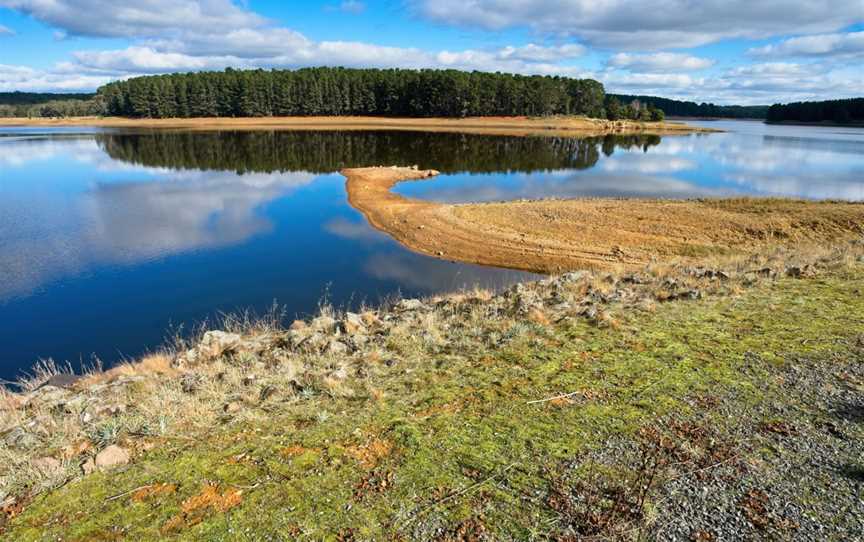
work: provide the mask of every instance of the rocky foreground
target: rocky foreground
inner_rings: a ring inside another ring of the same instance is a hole
[[[343,539],[654,539],[691,540],[770,539],[845,539],[864,530],[864,458],[860,449],[864,401],[864,244],[855,242],[841,247],[802,251],[781,250],[712,267],[653,264],[629,273],[573,272],[499,292],[473,291],[427,299],[403,299],[389,306],[355,313],[324,308],[318,317],[281,328],[275,320],[235,321],[135,363],[82,376],[42,372],[0,399],[0,525],[9,539]]]

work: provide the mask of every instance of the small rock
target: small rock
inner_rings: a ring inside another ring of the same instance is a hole
[[[52,386],[67,389],[71,388],[75,383],[81,379],[80,375],[61,373],[62,374],[57,374],[49,378],[43,386]]]
[[[328,339],[325,335],[316,332],[304,339],[298,346],[298,348],[306,352],[317,353],[326,347],[328,343]]]
[[[236,413],[242,410],[243,404],[239,401],[230,401],[223,406],[223,412],[230,414]]]
[[[116,445],[110,445],[97,454],[95,458],[95,467],[101,470],[106,470],[129,463],[130,459],[130,454],[126,449]]]
[[[88,457],[82,462],[80,466],[81,470],[84,475],[88,475],[96,471],[96,465],[94,460],[92,457]]]
[[[229,333],[223,331],[213,330],[205,333],[198,346],[198,350],[201,355],[208,359],[214,359],[220,357],[224,354],[234,350],[242,339],[239,334]]]
[[[787,277],[796,278],[800,278],[808,276],[812,274],[811,268],[808,264],[803,267],[793,266],[787,267],[785,273]]]
[[[379,325],[381,322],[377,315],[370,311],[368,311],[361,314],[361,318],[364,325],[368,326],[372,326]]]
[[[362,333],[365,332],[365,325],[361,316],[355,313],[347,312],[342,323],[342,328],[345,333],[350,334]]]
[[[311,327],[317,331],[327,333],[331,333],[335,331],[337,327],[337,321],[331,317],[327,316],[320,316],[312,320]]]
[[[63,404],[73,395],[71,391],[60,387],[49,385],[43,385],[28,395],[25,402],[25,406],[36,404],[40,404],[52,407]]]
[[[31,461],[31,466],[42,475],[46,477],[50,477],[59,473],[62,469],[62,464],[58,459],[51,457],[41,457]]]
[[[425,305],[421,301],[417,299],[403,299],[396,304],[395,309],[398,312],[403,312],[416,311],[424,309]]]
[[[336,355],[340,355],[349,353],[349,347],[344,343],[340,341],[336,340],[331,340],[328,344],[325,350],[326,354]]]
[[[305,321],[301,320],[296,320],[292,322],[292,323],[289,327],[289,329],[294,331],[298,331],[306,329],[308,325]]]
[[[26,450],[34,448],[40,444],[40,439],[34,434],[26,430],[22,427],[18,426],[11,429],[3,436],[4,443],[11,448]]]
[[[598,311],[596,307],[591,305],[581,310],[580,315],[590,320],[596,320],[598,317]]]
[[[584,271],[576,271],[562,274],[560,278],[561,281],[567,283],[577,282],[581,280],[585,277],[589,275],[589,273]]]
[[[184,393],[194,393],[199,389],[201,381],[201,377],[197,374],[193,373],[186,373],[181,378],[181,388]]]

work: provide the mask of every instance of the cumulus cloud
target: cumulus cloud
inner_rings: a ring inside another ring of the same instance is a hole
[[[690,3],[686,0],[664,0],[663,10],[631,0],[600,2],[583,0],[411,0],[420,14],[444,22],[490,29],[525,26],[539,33],[534,44],[435,50],[351,41],[317,41],[254,13],[245,4],[229,0],[143,0],[134,4],[126,0],[0,0],[0,4],[31,16],[51,26],[64,36],[126,37],[129,43],[108,50],[79,50],[51,69],[41,70],[12,65],[0,65],[0,90],[92,90],[110,80],[154,73],[234,68],[295,68],[320,65],[358,67],[441,68],[597,78],[612,92],[650,94],[717,103],[762,103],[860,94],[862,75],[838,62],[829,63],[829,55],[856,55],[864,32],[829,33],[861,16],[851,3],[834,0],[818,0],[794,7],[790,0],[746,4],[740,1]],[[769,62],[718,72],[713,60],[681,52],[655,51],[651,49],[674,49],[734,37],[763,37],[793,32],[797,35],[815,31],[816,35],[790,39],[749,51]],[[591,72],[573,62],[589,52],[585,44],[621,48],[609,57],[603,69]],[[791,54],[808,57],[817,63],[779,62]],[[345,6],[358,10],[360,2],[332,3],[331,10]],[[80,13],[98,13],[99,17],[81,17]]]
[[[9,65],[0,64],[0,91],[36,91],[49,89],[66,91],[91,90],[112,80],[114,77],[89,74],[50,72],[36,69],[25,66]]]
[[[624,68],[638,72],[658,72],[702,70],[710,67],[714,64],[714,60],[679,53],[659,52],[658,53],[642,54],[620,53],[615,54],[610,57],[608,64],[615,67]]]
[[[857,56],[864,55],[864,31],[859,32],[822,34],[809,36],[797,37],[784,40],[777,43],[751,49],[747,52],[753,56],[774,57],[802,56],[807,57],[844,56]]]
[[[359,14],[365,11],[366,7],[365,3],[357,0],[345,0],[339,4],[339,10],[346,13],[355,14]]]
[[[94,37],[142,37],[160,35],[167,31],[220,33],[238,28],[259,26],[266,23],[266,19],[237,5],[230,0],[138,0],[134,2],[106,0],[0,0],[0,5],[29,15],[63,31],[70,35]]]
[[[665,0],[660,3],[637,0],[615,0],[602,2],[587,0],[414,0],[415,9],[425,17],[448,24],[494,30],[516,27],[526,27],[536,32],[559,35],[577,36],[592,45],[628,49],[665,48],[687,48],[730,38],[764,38],[778,35],[829,32],[861,21],[861,2],[844,0],[777,0],[758,2],[739,0],[693,2],[689,0]]]

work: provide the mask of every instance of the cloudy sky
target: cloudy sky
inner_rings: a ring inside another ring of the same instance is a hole
[[[591,77],[602,81],[610,92],[649,94],[719,103],[761,104],[782,101],[858,96],[864,93],[864,0],[413,0],[346,0],[290,2],[265,0],[0,0],[0,91],[89,91],[108,81],[143,74],[236,67],[290,68],[321,65],[363,67],[436,67]]]

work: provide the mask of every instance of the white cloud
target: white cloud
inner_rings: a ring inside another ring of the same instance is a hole
[[[666,72],[703,70],[710,67],[714,64],[714,60],[679,53],[659,52],[647,54],[618,53],[611,56],[608,63],[612,66],[627,69],[638,72]]]
[[[228,68],[294,68],[319,65],[360,67],[444,68],[597,78],[612,92],[649,94],[716,103],[762,103],[860,94],[863,76],[852,67],[827,63],[766,62],[728,70],[696,73],[714,66],[714,60],[680,52],[651,52],[651,48],[679,48],[735,36],[764,37],[782,33],[822,32],[814,36],[788,39],[750,51],[771,58],[793,53],[813,57],[856,54],[863,32],[825,34],[861,16],[844,0],[817,0],[796,7],[788,0],[752,3],[706,1],[691,6],[689,0],[662,0],[660,7],[629,0],[459,0],[414,0],[415,7],[426,16],[447,22],[492,29],[522,26],[553,36],[549,41],[499,47],[434,50],[351,41],[316,41],[292,29],[281,27],[232,0],[144,0],[133,4],[127,0],[0,0],[0,4],[30,15],[50,25],[64,36],[128,37],[128,44],[115,49],[74,51],[69,59],[46,70],[0,64],[0,90],[92,90],[110,80],[144,74]],[[640,52],[615,51],[601,71],[592,73],[571,62],[589,52],[583,44],[574,42],[573,36],[584,42],[601,46],[639,47]],[[100,16],[82,17],[81,13],[96,13]],[[334,1],[331,10],[344,5]]]
[[[816,57],[831,56],[853,56],[864,55],[864,31],[858,32],[823,34],[786,39],[775,44],[771,44],[749,50],[748,53],[754,56],[775,57],[800,56],[812,56]]]
[[[339,6],[339,10],[348,13],[355,14],[359,14],[365,11],[366,7],[365,3],[357,0],[344,0]]]
[[[160,72],[176,70],[199,70],[209,67],[217,67],[216,63],[210,63],[205,57],[195,57],[179,53],[160,52],[148,47],[132,46],[121,50],[97,51],[82,51],[73,53],[73,57],[77,60],[78,65],[93,69],[109,72]],[[61,64],[62,69],[74,70],[79,67],[74,64]]]
[[[0,5],[29,15],[71,35],[97,37],[144,37],[163,34],[167,31],[178,32],[203,32],[214,33],[225,32],[238,28],[264,25],[266,19],[246,9],[239,7],[230,0],[137,0],[133,2],[106,0],[0,0]]]
[[[558,35],[577,36],[592,45],[628,49],[657,49],[693,47],[727,38],[765,38],[778,35],[829,32],[862,21],[861,0],[770,0],[755,2],[748,0],[711,1],[669,0],[654,2],[637,0],[414,0],[415,9],[425,17],[448,24],[494,30],[516,27],[525,27],[540,33]]]
[[[0,37],[9,36],[14,36],[15,32],[11,29],[3,25],[0,25]]]
[[[49,72],[22,66],[0,64],[0,91],[33,91],[50,90],[73,91],[89,91],[114,79],[114,77],[86,74]]]
[[[503,59],[515,59],[530,62],[547,62],[574,58],[582,56],[586,53],[586,48],[578,44],[567,44],[559,46],[545,47],[531,43],[521,47],[515,47],[509,46],[502,49],[498,52],[498,58]]]

